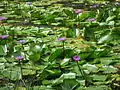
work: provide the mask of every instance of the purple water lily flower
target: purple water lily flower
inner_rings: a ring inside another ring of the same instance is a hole
[[[25,58],[22,56],[17,56],[16,59],[19,60],[23,60]]]
[[[92,22],[96,20],[95,18],[89,18],[88,21]]]
[[[76,12],[74,13],[78,14],[83,12],[83,10],[82,9],[78,9],[74,11]]]
[[[65,41],[66,39],[66,37],[61,37],[57,39],[60,41]]]
[[[90,7],[92,8],[96,8],[100,6],[99,4],[95,4]]]
[[[0,15],[0,21],[7,19],[5,17],[1,17]]]
[[[73,60],[76,61],[80,61],[80,56],[73,56]]]
[[[32,2],[26,2],[27,5],[32,5]]]
[[[6,39],[10,36],[8,35],[4,35],[0,36],[1,39]]]
[[[20,40],[17,42],[21,43],[25,43],[27,41],[23,40]]]

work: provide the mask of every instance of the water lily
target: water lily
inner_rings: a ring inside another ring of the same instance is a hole
[[[0,21],[5,20],[7,18],[0,16]]]
[[[16,59],[19,60],[23,60],[25,58],[22,56],[17,56]]]
[[[32,5],[32,2],[26,2],[27,5]]]
[[[0,36],[1,39],[6,39],[10,36],[8,35],[4,35]]]
[[[62,57],[64,60],[65,54],[65,50],[64,46],[65,42],[64,42],[66,39],[66,37],[61,37],[57,39],[60,41],[62,41],[62,48],[63,50]]]
[[[82,9],[78,9],[74,11],[76,12],[74,13],[78,14],[83,12],[83,10]]]
[[[73,60],[76,61],[80,61],[80,56],[73,56]]]
[[[90,7],[92,8],[96,8],[100,6],[99,4],[95,4]]]
[[[19,40],[18,42],[23,44],[24,43],[27,41],[23,40]]]
[[[57,39],[60,41],[65,41],[66,39],[66,37],[61,37]]]
[[[95,18],[89,18],[88,21],[92,22],[96,20]]]
[[[79,62],[77,62],[81,60],[80,57],[80,56],[75,55],[74,57],[73,55],[73,60],[76,61],[77,65],[82,77],[85,81],[85,86],[89,85],[88,84],[88,81],[86,77],[87,77],[87,75],[84,71],[79,65]]]
[[[17,56],[16,59],[18,60],[18,64],[20,69],[21,78],[22,82],[24,85],[25,87],[26,85],[24,81],[23,79],[22,81],[23,73],[22,62],[21,61],[25,58],[21,55],[19,56]]]

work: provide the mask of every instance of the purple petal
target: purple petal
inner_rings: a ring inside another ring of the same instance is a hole
[[[95,18],[89,18],[88,21],[92,22],[96,20]]]
[[[99,4],[95,4],[90,7],[92,8],[96,8],[100,6]]]
[[[23,60],[25,58],[22,56],[17,56],[16,59],[19,60]]]
[[[0,15],[0,21],[7,19],[5,17],[1,17]]]
[[[79,61],[80,59],[80,57],[78,56],[73,56],[73,60],[75,61]]]
[[[76,12],[74,13],[78,14],[83,12],[83,10],[81,9],[79,9],[74,11]]]
[[[66,39],[66,37],[62,37],[57,39],[60,41],[65,41]]]
[[[26,2],[27,5],[32,5],[32,2]]]
[[[1,39],[6,39],[10,36],[8,35],[4,35],[0,36]]]
[[[17,42],[21,43],[25,43],[27,41],[23,40],[20,40]]]

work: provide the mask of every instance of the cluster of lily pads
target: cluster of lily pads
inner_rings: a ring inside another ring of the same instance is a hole
[[[46,1],[47,0],[29,2],[25,1],[20,2],[16,1],[2,0],[4,1],[0,1],[0,36],[0,90],[119,90],[120,86],[120,77],[119,73],[120,73],[119,69],[120,61],[120,28],[120,3],[118,2],[106,3],[102,1],[96,4],[91,3],[87,3],[86,8],[79,8],[75,9],[71,6],[64,6],[64,3],[56,3],[55,4],[56,0]],[[79,2],[73,0],[72,4],[79,4]]]

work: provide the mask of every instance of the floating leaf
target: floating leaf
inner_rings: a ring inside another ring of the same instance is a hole
[[[58,57],[62,55],[62,49],[56,49],[50,56],[48,60],[48,61],[52,62],[53,61]]]
[[[83,68],[85,68],[91,72],[98,72],[98,67],[94,66],[96,65],[87,64],[89,63],[85,64],[84,63]]]
[[[92,75],[90,76],[94,79],[92,80],[99,81],[105,81],[106,80],[108,76],[106,75]]]
[[[39,60],[40,58],[40,53],[33,52],[29,55],[29,59],[34,62]]]
[[[104,66],[102,69],[103,72],[106,73],[116,73],[118,69],[110,65],[111,66]]]
[[[110,87],[103,85],[99,86],[92,86],[87,88],[86,90],[112,90]]]
[[[99,39],[98,41],[99,45],[101,43],[110,42],[108,41],[112,40],[111,34],[108,34],[104,36]]]
[[[113,20],[116,16],[115,15],[113,16],[109,16],[106,20],[106,22]]]
[[[64,58],[66,59],[63,59],[60,65],[62,66],[67,65],[70,60],[69,58]]]
[[[12,80],[20,80],[21,79],[21,75],[19,71],[12,71],[4,70],[3,72],[3,76],[8,78]]]
[[[56,85],[62,83],[64,79],[71,79],[71,80],[76,78],[76,74],[74,73],[66,73],[68,74],[63,74],[60,76],[61,77],[53,81],[53,85]]]
[[[35,70],[23,69],[22,72],[23,70],[23,75],[33,75],[37,72]]]

